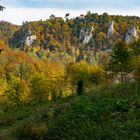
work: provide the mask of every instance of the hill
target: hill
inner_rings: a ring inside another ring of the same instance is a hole
[[[96,14],[98,13],[91,13],[89,12],[85,15],[80,15],[79,17],[71,19],[67,19],[59,18],[54,16],[50,16],[50,19],[46,19],[46,21],[29,22],[25,22],[21,27],[16,27],[8,23],[2,26],[1,31],[1,32],[5,32],[5,36],[3,33],[2,35],[7,37],[1,37],[5,42],[9,42],[9,46],[13,48],[19,48],[25,51],[31,55],[36,56],[40,58],[48,58],[52,60],[56,60],[60,59],[62,61],[72,61],[76,62],[77,61],[84,60],[88,62],[93,64],[97,62],[99,63],[102,56],[102,52],[110,51],[110,50],[118,41],[122,40],[130,43],[133,38],[137,38],[140,34],[140,18],[135,16],[118,16],[108,15],[106,12],[101,15]],[[8,31],[2,31],[2,30],[8,29]]]

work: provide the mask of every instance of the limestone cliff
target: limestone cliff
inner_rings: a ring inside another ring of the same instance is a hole
[[[109,25],[107,35],[109,38],[113,37],[114,29],[114,21],[110,21],[112,22],[109,22]]]
[[[79,37],[79,40],[82,42],[83,46],[87,45],[92,37],[93,33],[92,35],[93,29],[93,27],[88,27],[90,28],[82,29],[81,29]]]
[[[129,28],[127,32],[126,33],[125,40],[127,44],[131,43],[131,42],[135,37],[135,39],[138,38],[137,30],[136,27],[132,26],[134,27]]]
[[[25,40],[25,45],[31,46],[36,39],[36,35],[30,35],[32,36],[27,36],[27,38]]]
[[[33,35],[31,31],[27,31],[29,32],[25,35],[24,44],[24,45],[31,46],[36,39],[37,39],[36,35]]]

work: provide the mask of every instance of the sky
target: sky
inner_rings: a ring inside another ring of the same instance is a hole
[[[58,17],[64,17],[66,13],[70,13],[70,18],[72,18],[80,15],[81,14],[86,14],[88,10],[94,13],[98,13],[101,14],[105,12],[112,15],[131,15],[140,16],[140,0],[0,0],[0,4],[6,7],[6,9],[0,13],[0,20],[3,20],[8,21],[14,24],[20,25],[25,21],[37,21],[41,19],[44,20],[48,18],[52,14],[56,15]]]

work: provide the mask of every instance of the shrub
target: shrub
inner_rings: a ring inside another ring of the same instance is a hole
[[[21,140],[21,139],[24,140],[44,140],[47,132],[47,125],[45,123],[39,122],[27,122],[23,124],[17,131],[17,138]]]

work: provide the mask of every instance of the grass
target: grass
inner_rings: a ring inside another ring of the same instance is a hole
[[[107,90],[103,89],[82,95],[82,96],[69,97],[64,99],[60,99],[56,101],[52,101],[47,103],[38,104],[17,109],[1,113],[0,118],[0,138],[5,140],[9,137],[14,139],[27,140],[73,140],[106,140],[139,140],[140,138],[140,91],[136,89],[134,85],[127,85],[129,86],[124,86],[122,91],[119,87],[115,86]]]

